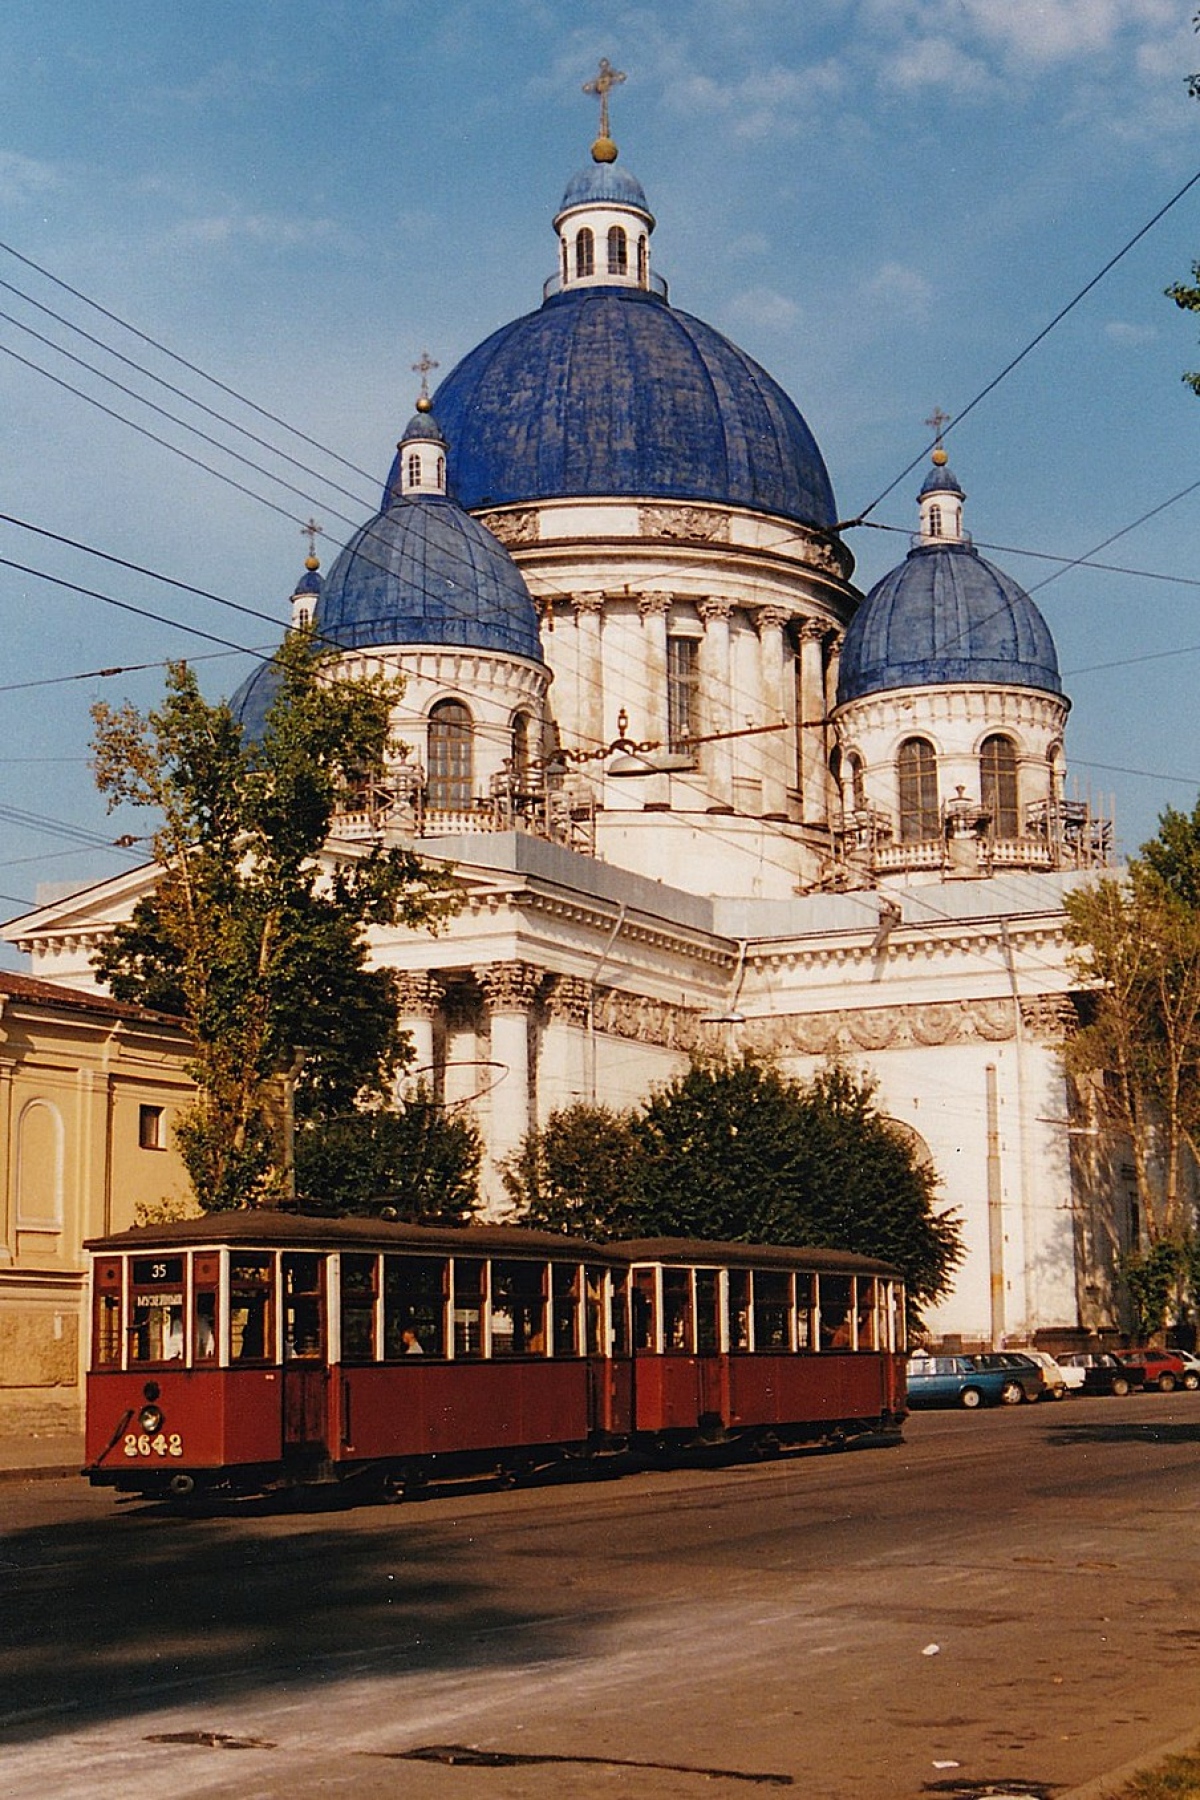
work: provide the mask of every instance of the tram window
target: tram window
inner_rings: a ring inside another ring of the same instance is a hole
[[[215,1289],[196,1289],[194,1303],[193,1330],[193,1360],[198,1363],[215,1361],[217,1354],[216,1322],[217,1318],[217,1294]]]
[[[856,1281],[856,1327],[855,1348],[861,1351],[873,1351],[878,1348],[876,1282],[871,1278],[859,1277]]]
[[[545,1266],[541,1264],[499,1261],[492,1264],[491,1301],[491,1352],[494,1357],[545,1355]]]
[[[613,1270],[611,1278],[611,1353],[615,1356],[628,1356],[630,1347],[628,1274],[623,1270]]]
[[[96,1297],[94,1318],[95,1342],[94,1359],[96,1366],[113,1366],[119,1364],[121,1359],[121,1306],[119,1293],[98,1293]]]
[[[550,1266],[553,1302],[553,1349],[555,1356],[566,1357],[579,1355],[580,1282],[578,1265],[555,1263]],[[594,1328],[597,1334],[600,1326],[593,1327],[593,1315],[596,1311],[598,1302],[594,1302],[589,1277],[588,1296],[588,1336],[590,1350]]]
[[[249,1256],[233,1255],[230,1264],[230,1327],[232,1360],[242,1362],[271,1360],[273,1351],[272,1333],[273,1261],[269,1256]]]
[[[888,1305],[890,1309],[890,1325],[889,1348],[900,1353],[906,1348],[906,1323],[903,1288],[900,1284],[888,1282],[887,1286],[888,1292]]]
[[[748,1351],[750,1347],[750,1314],[749,1271],[732,1268],[727,1275],[727,1323],[728,1343],[730,1351]]]
[[[692,1283],[690,1269],[663,1269],[663,1303],[664,1349],[671,1352],[690,1353],[693,1347],[692,1316]]]
[[[800,1352],[814,1350],[816,1341],[815,1326],[815,1277],[799,1272],[795,1277],[795,1297],[796,1347]]]
[[[656,1287],[654,1270],[640,1269],[634,1272],[632,1299],[633,1325],[633,1342],[635,1350],[657,1352],[658,1348],[657,1328]]]
[[[486,1267],[481,1259],[456,1258],[454,1264],[454,1354],[456,1358],[475,1358],[483,1355],[483,1301]]]
[[[851,1296],[852,1278],[848,1276],[824,1275],[820,1278],[820,1321],[822,1349],[845,1350],[851,1347]]]
[[[304,1359],[322,1358],[324,1354],[323,1283],[325,1258],[316,1253],[292,1253],[283,1258],[284,1300],[284,1335],[285,1353],[289,1358]]]
[[[375,1325],[377,1306],[378,1258],[372,1254],[343,1254],[341,1258],[340,1292],[341,1300],[341,1352],[343,1361],[370,1361],[375,1359]]]
[[[181,1257],[135,1258],[132,1263],[133,1291],[129,1332],[131,1361],[137,1363],[183,1360],[184,1351],[184,1263]]]
[[[712,1355],[719,1352],[721,1345],[718,1313],[719,1293],[718,1273],[714,1270],[697,1270],[695,1278],[696,1324],[696,1349],[700,1355]]]
[[[384,1356],[390,1360],[420,1355],[442,1358],[446,1353],[446,1298],[448,1290],[448,1264],[441,1258],[387,1256],[384,1262]]]
[[[786,1352],[791,1350],[790,1320],[792,1311],[791,1278],[787,1272],[755,1270],[753,1284],[754,1306],[754,1341],[757,1352]]]
[[[598,1267],[588,1267],[585,1272],[585,1348],[588,1355],[605,1355],[608,1350],[608,1334],[606,1328],[605,1297],[605,1270]]]

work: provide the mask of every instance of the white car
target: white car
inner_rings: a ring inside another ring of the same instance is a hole
[[[1035,1349],[1025,1349],[1020,1353],[1035,1361],[1042,1369],[1048,1397],[1058,1400],[1066,1398],[1068,1391],[1082,1387],[1085,1370],[1081,1369],[1066,1369],[1050,1353]]]

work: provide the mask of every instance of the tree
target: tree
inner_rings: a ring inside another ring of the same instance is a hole
[[[631,1115],[603,1106],[579,1103],[552,1113],[543,1129],[529,1133],[517,1155],[502,1172],[509,1195],[525,1222],[540,1228],[565,1231],[596,1240],[636,1235],[641,1229],[636,1201],[637,1151]]]
[[[1088,990],[1086,1021],[1067,1048],[1068,1069],[1100,1079],[1097,1091],[1110,1122],[1129,1136],[1145,1244],[1184,1243],[1194,1227],[1180,1185],[1184,1152],[1195,1156],[1200,1116],[1200,910],[1193,895],[1200,864],[1200,808],[1189,820],[1172,810],[1163,815],[1159,837],[1132,860],[1124,880],[1106,879],[1067,898],[1068,936],[1077,947],[1076,971]]]
[[[573,1108],[552,1117],[543,1132],[531,1134],[510,1174],[510,1192],[532,1223],[599,1236],[666,1235],[847,1249],[889,1260],[903,1271],[915,1306],[943,1295],[963,1252],[957,1220],[933,1209],[935,1176],[917,1160],[910,1142],[874,1108],[872,1084],[834,1065],[803,1086],[753,1056],[724,1062],[697,1062],[633,1113],[615,1114],[598,1108]]]
[[[198,1200],[209,1210],[275,1202],[288,1191],[291,1118],[316,1122],[381,1105],[411,1050],[398,1027],[393,977],[366,966],[366,930],[371,924],[434,928],[455,904],[452,881],[407,851],[375,845],[349,848],[333,863],[323,854],[338,801],[357,772],[382,765],[398,685],[381,677],[340,679],[331,653],[318,650],[310,633],[290,633],[274,663],[275,694],[260,738],[245,737],[227,703],[206,703],[187,664],[171,664],[163,706],[144,716],[130,706],[95,706],[94,774],[111,808],[122,802],[155,809],[161,820],[151,842],[161,872],[155,888],[101,946],[94,963],[116,996],[179,1014],[186,1020],[196,1046],[190,1069],[201,1094],[179,1128],[179,1142]]]
[[[296,1138],[296,1186],[299,1197],[351,1213],[378,1212],[385,1206],[406,1222],[460,1226],[470,1221],[476,1211],[482,1147],[478,1131],[470,1120],[443,1113],[425,1088],[396,1107],[359,1111],[325,1122],[313,1121],[301,1126]]]

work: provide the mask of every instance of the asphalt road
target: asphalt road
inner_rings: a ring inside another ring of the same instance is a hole
[[[58,1480],[0,1488],[0,1766],[5,1800],[202,1796],[446,1800],[734,1797],[789,1788],[804,1800],[894,1800],[1003,1793],[1049,1799],[1200,1724],[1200,1395],[1178,1394],[914,1417],[902,1447],[500,1492],[486,1487],[398,1505],[298,1511],[244,1504],[214,1516],[182,1517]]]

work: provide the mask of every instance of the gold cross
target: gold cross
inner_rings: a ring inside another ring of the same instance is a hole
[[[939,406],[935,406],[934,412],[925,422],[935,433],[936,442],[940,447],[944,429],[952,420],[952,416],[944,413]]]
[[[627,78],[625,72],[615,70],[607,58],[601,58],[597,77],[583,85],[582,92],[597,95],[600,100],[600,137],[609,138],[609,127],[608,94],[613,87],[624,82]]]
[[[439,362],[431,358],[428,351],[423,351],[421,358],[412,365],[413,370],[421,375],[421,389],[420,398],[428,400],[428,376],[431,371],[440,367]]]
[[[301,533],[309,538],[309,551],[310,557],[315,555],[315,538],[323,533],[323,527],[310,517],[309,521],[300,527]]]

